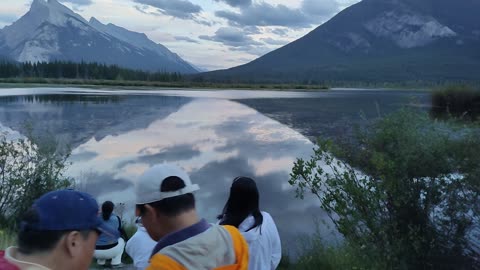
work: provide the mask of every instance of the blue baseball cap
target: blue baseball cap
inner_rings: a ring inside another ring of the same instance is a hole
[[[22,227],[26,226],[29,230],[38,231],[69,231],[96,230],[111,236],[119,237],[119,232],[115,229],[107,225],[99,216],[99,208],[96,200],[90,194],[69,189],[49,192],[43,195],[35,201],[32,207],[38,215],[38,221],[31,224],[22,224]]]

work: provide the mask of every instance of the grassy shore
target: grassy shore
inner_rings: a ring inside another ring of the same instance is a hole
[[[257,90],[300,90],[305,91],[310,90],[314,91],[321,90],[328,90],[329,88],[324,85],[281,84],[248,84],[196,82],[183,81],[181,82],[163,82],[141,81],[98,80],[68,79],[28,78],[6,78],[0,79],[0,88],[36,87],[54,86],[59,87],[72,86],[86,88],[95,88],[114,87],[122,89],[123,88],[137,88],[141,89],[146,88],[187,88],[210,89],[234,89]]]

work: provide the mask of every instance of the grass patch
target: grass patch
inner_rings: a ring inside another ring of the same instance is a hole
[[[300,240],[302,245],[301,246],[302,255],[295,261],[290,260],[288,256],[283,256],[278,269],[281,270],[291,270],[295,269],[310,270],[315,270],[319,269],[328,270],[340,270],[347,269],[366,270],[385,269],[380,261],[376,260],[370,260],[361,254],[361,248],[354,247],[346,242],[343,242],[335,246],[328,246],[319,235],[314,235],[314,236]]]

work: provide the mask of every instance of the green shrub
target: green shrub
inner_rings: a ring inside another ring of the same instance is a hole
[[[442,89],[433,91],[432,96],[432,102],[431,115],[437,118],[445,118],[452,117],[470,120],[477,120],[480,115],[480,90],[476,90],[473,88],[466,86],[450,86]]]
[[[290,261],[288,257],[284,256],[278,268],[280,270],[300,269],[305,270],[318,270],[316,269],[329,270],[355,269],[358,270],[382,270],[386,267],[380,262],[370,260],[362,255],[360,247],[356,247],[346,242],[334,246],[325,244],[325,243],[319,235],[316,235],[307,239],[303,240],[302,251],[302,255],[294,262]]]
[[[480,178],[479,161],[480,141],[476,130],[470,129],[459,132],[444,123],[430,121],[428,114],[405,109],[377,121],[364,130],[358,132],[353,140],[335,144],[330,141],[320,140],[310,160],[297,159],[292,170],[290,184],[297,188],[297,196],[303,198],[305,193],[310,192],[317,196],[321,203],[321,207],[329,214],[338,231],[345,237],[346,245],[360,247],[362,256],[370,261],[378,262],[382,269],[471,269],[473,262],[466,252],[470,248],[468,236],[474,220],[478,216],[479,182]]]
[[[7,247],[15,245],[14,244],[16,239],[16,235],[7,230],[1,230],[0,228],[0,250],[5,250]]]
[[[1,185],[0,194],[0,228],[5,228],[14,229],[18,218],[29,209],[35,200],[43,194],[49,191],[67,187],[71,185],[72,181],[64,175],[70,151],[67,149],[60,149],[57,144],[51,141],[51,137],[39,138],[30,137],[13,140],[8,140],[6,134],[0,134],[0,181]]]

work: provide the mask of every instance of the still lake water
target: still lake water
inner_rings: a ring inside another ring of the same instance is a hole
[[[64,88],[36,88],[32,89],[0,89],[0,129],[23,133],[25,122],[33,123],[36,132],[52,134],[60,141],[71,146],[73,150],[68,174],[77,180],[78,188],[93,194],[100,203],[107,200],[125,204],[124,216],[128,219],[133,218],[134,185],[139,175],[147,168],[157,163],[170,162],[178,164],[190,173],[192,181],[200,185],[201,189],[196,195],[200,215],[212,223],[223,207],[228,195],[230,185],[235,176],[244,175],[256,178],[261,194],[261,208],[272,214],[278,226],[284,246],[294,254],[298,236],[311,234],[318,226],[326,241],[335,241],[336,233],[329,228],[327,216],[320,211],[317,199],[307,196],[304,201],[295,199],[295,191],[288,185],[289,173],[295,159],[299,157],[307,158],[311,154],[313,146],[311,142],[315,136],[339,136],[352,126],[395,110],[406,105],[427,106],[429,99],[428,92],[408,91],[357,90],[339,89],[327,92],[215,91],[188,91],[182,90],[156,91],[117,91]]]

